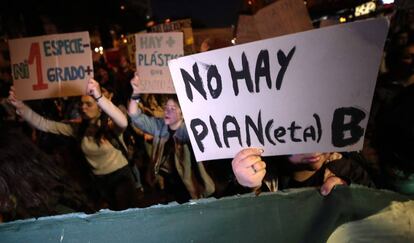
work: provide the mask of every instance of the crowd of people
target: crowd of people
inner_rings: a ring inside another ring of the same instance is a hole
[[[94,63],[95,78],[88,81],[86,93],[80,97],[38,100],[23,102],[18,99],[10,82],[1,82],[2,96],[1,104],[0,177],[0,209],[1,221],[5,221],[80,211],[90,213],[106,208],[117,210],[173,202],[183,203],[199,198],[228,196],[243,193],[256,193],[302,187],[317,187],[323,196],[328,195],[336,185],[360,184],[364,186],[390,189],[405,193],[414,193],[414,159],[410,149],[414,147],[414,92],[414,30],[409,25],[391,32],[384,53],[384,66],[379,75],[363,151],[347,153],[314,153],[262,158],[262,148],[244,148],[231,159],[217,161],[197,162],[194,156],[179,103],[175,95],[140,94],[138,88],[139,76],[126,58],[121,56],[116,70],[104,62]],[[202,52],[215,48],[210,40],[202,45]]]

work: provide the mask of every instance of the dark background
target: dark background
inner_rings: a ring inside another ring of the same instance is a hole
[[[239,13],[251,13],[275,0],[210,0],[206,1],[194,0],[59,0],[45,0],[41,1],[29,0],[24,1],[16,0],[3,0],[1,4],[0,29],[0,35],[14,38],[45,34],[44,25],[50,23],[56,26],[59,33],[64,32],[90,30],[97,30],[104,32],[111,30],[122,33],[133,33],[145,29],[146,23],[150,20],[161,22],[168,18],[173,20],[191,17],[194,28],[217,27],[227,27],[235,24]],[[323,15],[333,14],[344,9],[350,9],[368,0],[307,0],[307,5],[312,18],[317,18]]]

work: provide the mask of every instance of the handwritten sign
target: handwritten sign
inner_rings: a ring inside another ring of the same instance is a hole
[[[131,34],[126,36],[127,40],[127,50],[128,60],[130,61],[131,65],[136,66],[136,62],[135,58],[136,54],[136,43],[135,34]]]
[[[245,43],[262,39],[268,38],[310,30],[313,28],[307,9],[302,0],[279,0],[258,11],[254,16],[242,15],[239,16],[237,31],[237,44]]]
[[[183,32],[168,32],[166,33],[146,33],[136,34],[136,68],[140,75],[140,84],[139,89],[141,93],[175,93],[175,92],[172,80],[168,67],[168,61],[183,56]]]
[[[192,25],[191,19],[180,19],[182,20],[177,20],[169,22],[159,24],[151,27],[151,32],[179,32],[179,31],[183,32],[184,44],[184,51],[185,55],[187,55],[195,53],[194,40]]]
[[[89,35],[88,32],[79,32],[75,33],[59,34],[27,38],[15,39],[9,41],[11,60],[12,74],[16,91],[16,95],[23,100],[83,95],[86,91],[86,85],[89,77],[93,77],[93,69]]]
[[[382,18],[329,27],[250,43],[180,58],[169,62],[169,66],[194,151],[198,161],[233,157],[237,152],[246,147],[264,147],[264,155],[279,155],[311,152],[348,151],[361,150],[384,43],[388,28],[388,22]]]

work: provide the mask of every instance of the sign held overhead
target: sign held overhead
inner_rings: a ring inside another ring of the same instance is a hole
[[[324,28],[250,43],[180,58],[169,62],[169,66],[194,151],[198,161],[233,157],[242,148],[254,146],[264,148],[264,155],[278,155],[313,152],[346,151],[361,150],[383,48],[388,28],[388,22],[384,19],[375,19]]]
[[[168,61],[183,56],[184,52],[183,47],[183,32],[166,32],[164,33],[140,33],[135,35],[136,45],[136,68],[140,76],[140,80],[141,80],[139,88],[141,93],[175,93],[172,79],[168,67]]]
[[[93,76],[93,69],[89,35],[88,32],[76,32],[78,33],[57,34],[44,36],[15,39],[9,41],[12,71],[13,78],[17,96],[22,100],[26,100],[57,97],[82,95],[86,93],[86,85],[89,78]]]

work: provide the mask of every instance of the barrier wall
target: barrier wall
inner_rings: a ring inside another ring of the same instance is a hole
[[[0,242],[7,242],[118,242],[290,242],[325,242],[334,229],[342,223],[363,218],[373,214],[389,205],[391,201],[406,201],[414,198],[388,191],[370,189],[357,186],[350,187],[338,187],[328,197],[322,197],[316,189],[311,188],[291,190],[285,192],[269,193],[264,193],[259,196],[247,195],[217,199],[206,199],[180,205],[174,204],[153,206],[148,208],[134,209],[118,212],[106,210],[90,215],[77,213],[36,219],[22,220],[0,224]]]

